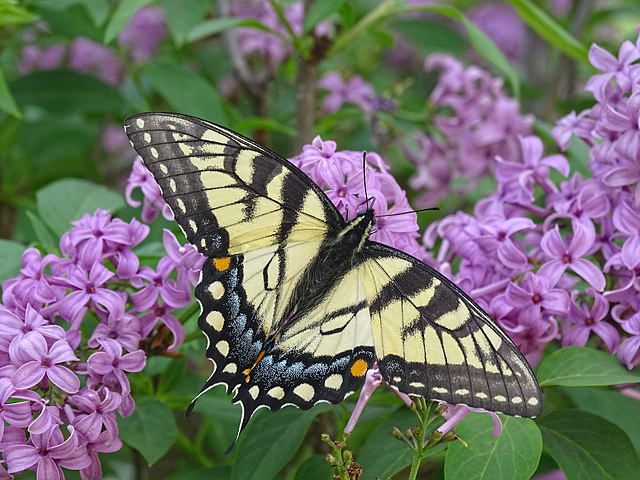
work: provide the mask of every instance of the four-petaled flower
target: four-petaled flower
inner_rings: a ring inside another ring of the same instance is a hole
[[[11,380],[15,388],[20,389],[30,388],[46,379],[68,393],[74,393],[78,391],[80,386],[79,378],[69,368],[58,364],[78,360],[66,340],[57,340],[49,349],[44,337],[39,332],[30,332],[19,342],[19,348],[24,354],[23,360],[27,360],[13,373]]]

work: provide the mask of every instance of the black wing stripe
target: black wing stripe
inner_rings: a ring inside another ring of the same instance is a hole
[[[412,257],[385,245],[370,242],[367,248],[375,264],[369,263],[372,277],[379,277],[371,302],[371,313],[374,320],[374,337],[377,334],[376,351],[383,374],[388,382],[403,392],[417,394],[454,404],[460,403],[514,415],[535,416],[540,413],[542,405],[541,393],[530,367],[517,348],[492,320],[461,290],[438,272]],[[399,333],[375,324],[393,313],[401,317],[402,328]]]

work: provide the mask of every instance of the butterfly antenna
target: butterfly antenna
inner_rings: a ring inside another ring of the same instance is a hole
[[[385,217],[395,216],[413,213],[417,213],[427,211],[439,211],[439,207],[432,207],[428,208],[425,208],[417,210],[412,210],[401,212],[391,213],[389,214],[377,215],[376,218]]]
[[[365,199],[367,206],[367,210],[369,210],[368,196],[367,189],[367,184],[365,175],[366,159],[367,152],[365,150],[363,153],[362,163],[363,181],[364,187]]]

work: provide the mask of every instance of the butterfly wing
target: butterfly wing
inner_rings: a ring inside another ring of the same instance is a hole
[[[203,280],[195,290],[203,309],[199,325],[209,340],[207,355],[215,365],[213,373],[200,394],[217,385],[225,385],[228,393],[234,393],[233,402],[243,406],[239,435],[257,409],[264,407],[275,410],[289,404],[306,410],[319,402],[338,403],[363,385],[365,373],[375,362],[370,320],[363,287],[356,269],[336,284],[325,300],[304,315],[281,326],[272,325],[272,319],[278,317],[282,298],[290,295],[300,274],[299,267],[291,267],[283,276],[280,269],[274,267],[286,257],[301,260],[287,263],[303,266],[312,244],[288,244],[284,247],[260,249],[231,257],[228,263],[207,262],[202,273]],[[277,341],[269,339],[278,330]]]
[[[516,416],[535,417],[542,412],[542,395],[536,379],[527,361],[515,345],[490,317],[458,287],[441,274],[422,262],[396,249],[374,242],[367,242],[368,258],[360,267],[371,317],[376,355],[383,378],[393,387],[404,393],[418,395],[452,404],[461,404]]]
[[[241,253],[268,246],[323,238],[329,230],[343,228],[344,221],[337,209],[315,183],[288,161],[277,154],[226,128],[189,116],[166,113],[145,113],[129,116],[125,122],[125,130],[132,144],[160,186],[164,197],[188,240],[204,255],[215,257]]]
[[[296,287],[303,273],[320,256],[326,237],[344,228],[345,223],[338,211],[318,186],[289,162],[273,152],[223,127],[184,115],[151,113],[135,115],[126,120],[125,129],[133,145],[161,187],[163,195],[188,239],[207,257],[195,294],[203,309],[198,324],[208,339],[207,356],[213,363],[213,372],[200,394],[216,385],[224,385],[243,409],[240,431],[259,407],[275,410],[288,403],[307,409],[321,401],[337,403],[362,385],[366,371],[373,363],[373,341],[363,288],[355,271],[338,283],[315,308],[298,317],[287,318],[295,306]]]

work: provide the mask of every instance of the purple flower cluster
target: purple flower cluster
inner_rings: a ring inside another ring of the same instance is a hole
[[[514,99],[507,97],[502,89],[503,81],[474,66],[465,67],[451,55],[435,54],[425,60],[425,68],[429,71],[436,69],[442,70],[437,84],[429,97],[434,110],[432,121],[437,133],[430,135],[423,132],[416,133],[414,140],[415,147],[411,148],[408,144],[402,147],[406,155],[417,167],[417,171],[410,181],[412,188],[422,193],[416,200],[416,206],[433,206],[440,200],[449,196],[452,182],[461,179],[466,180],[466,184],[457,187],[456,195],[473,190],[477,185],[477,181],[496,167],[495,156],[517,161],[521,160],[519,137],[529,135],[534,118],[530,115],[522,116],[519,111],[519,103]]]
[[[432,262],[447,273],[499,322],[533,364],[537,363],[547,342],[559,339],[562,345],[586,345],[590,340],[605,347],[630,369],[640,362],[640,282],[637,275],[640,267],[640,106],[640,48],[639,43],[624,42],[617,58],[596,45],[592,46],[589,57],[592,64],[602,72],[593,76],[586,86],[598,103],[577,115],[573,112],[559,121],[552,134],[562,148],[567,148],[571,137],[576,136],[590,147],[590,179],[572,171],[566,157],[556,154],[544,156],[542,140],[534,136],[520,136],[519,141],[521,153],[510,155],[508,147],[495,158],[497,192],[477,203],[473,215],[458,213],[431,225],[424,237],[425,244],[431,246],[439,242],[440,247]],[[447,70],[435,92],[445,91],[464,82],[464,75],[451,79]]]
[[[114,49],[85,37],[77,37],[69,45],[59,44],[41,45],[36,43],[39,36],[49,34],[49,28],[41,23],[36,30],[27,31],[24,40],[32,42],[23,47],[21,57],[17,64],[17,69],[20,74],[24,75],[36,70],[51,70],[63,67],[86,74],[93,74],[106,83],[117,86],[122,80],[124,72],[124,65]],[[163,10],[157,6],[148,5],[135,12],[127,25],[118,36],[118,42],[133,62],[140,63],[150,58],[155,52],[168,33]]]
[[[240,54],[245,57],[254,56],[264,63],[265,70],[265,78],[273,77],[278,66],[292,54],[293,50],[290,41],[291,35],[300,35],[302,31],[304,7],[302,1],[295,2],[283,8],[283,14],[288,25],[284,25],[278,14],[269,0],[259,0],[248,2],[232,2],[230,15],[237,18],[250,19],[255,19],[272,31],[265,31],[260,29],[245,27],[233,30],[234,42]]]
[[[357,213],[371,205],[376,215],[376,230],[370,239],[393,246],[410,254],[418,254],[421,249],[417,241],[417,217],[407,199],[405,191],[401,189],[394,177],[388,171],[389,167],[377,153],[372,152],[368,153],[355,151],[336,151],[337,145],[335,141],[323,141],[318,135],[310,145],[303,146],[302,153],[290,160],[297,166],[325,191],[325,193],[347,219],[353,219]]]
[[[139,347],[147,336],[170,331],[174,340],[167,350],[174,351],[184,340],[184,329],[171,312],[190,303],[192,285],[204,260],[191,245],[182,246],[168,230],[162,239],[168,255],[161,258],[156,269],[140,265],[140,261],[133,249],[146,238],[150,228],[134,219],[128,223],[112,217],[104,210],[98,210],[93,216],[85,215],[60,239],[61,258],[51,253],[43,257],[36,248],[27,249],[23,255],[20,275],[4,282],[0,318],[0,415],[3,419],[0,428],[0,451],[7,468],[4,474],[35,470],[38,479],[64,479],[62,468],[79,470],[82,479],[96,479],[102,476],[98,453],[117,451],[122,447],[115,415],[129,416],[135,407],[127,374],[144,369],[148,353]],[[98,324],[91,332],[91,323]]]
[[[329,91],[329,94],[325,97],[322,109],[323,114],[329,114],[338,111],[344,103],[349,102],[356,105],[365,112],[370,112],[374,110],[375,104],[375,91],[372,85],[367,82],[359,75],[355,75],[348,80],[344,80],[342,76],[336,72],[329,72],[322,77],[318,82],[318,87]]]

